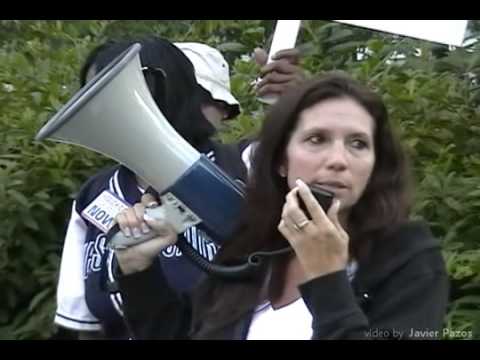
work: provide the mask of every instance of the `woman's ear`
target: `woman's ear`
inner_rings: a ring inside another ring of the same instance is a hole
[[[279,175],[283,178],[286,178],[288,173],[287,165],[284,163],[282,163],[279,167],[278,171]]]

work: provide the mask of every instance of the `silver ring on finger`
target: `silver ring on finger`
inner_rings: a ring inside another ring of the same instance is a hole
[[[300,230],[309,224],[310,222],[310,221],[306,219],[304,220],[299,224],[296,224],[296,227]]]

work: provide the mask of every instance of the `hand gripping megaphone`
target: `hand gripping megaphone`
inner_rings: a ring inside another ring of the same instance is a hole
[[[242,187],[205,156],[201,154],[177,133],[158,108],[151,95],[142,72],[139,54],[141,44],[134,44],[115,59],[72,97],[41,129],[36,136],[36,140],[48,139],[81,146],[105,155],[124,165],[147,182],[160,194],[163,206],[148,215],[166,218],[180,234],[187,228],[200,222],[213,239],[222,241],[232,235],[237,225],[241,210],[244,205],[244,192]],[[177,244],[183,253],[191,257],[196,258],[195,262],[206,271],[220,272],[224,270],[228,273],[243,269],[241,266],[226,270],[205,260],[185,242],[178,241]],[[112,237],[111,231],[109,243],[119,246],[129,245],[129,238],[125,238],[118,232]]]

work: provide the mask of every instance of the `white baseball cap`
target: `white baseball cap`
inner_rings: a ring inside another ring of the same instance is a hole
[[[179,42],[174,44],[187,56],[194,66],[196,79],[199,85],[209,92],[213,99],[227,103],[231,107],[230,117],[236,116],[240,111],[240,106],[238,100],[231,94],[230,85],[229,66],[221,53],[217,50],[205,44],[190,42]]]

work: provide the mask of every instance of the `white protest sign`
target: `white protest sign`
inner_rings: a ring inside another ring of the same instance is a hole
[[[391,33],[420,39],[440,43],[457,46],[462,46],[467,26],[468,20],[333,20],[343,23]]]
[[[276,24],[275,30],[271,46],[269,52],[267,63],[270,63],[274,54],[281,50],[287,49],[294,48],[296,43],[297,38],[301,24],[301,20],[278,20]]]

